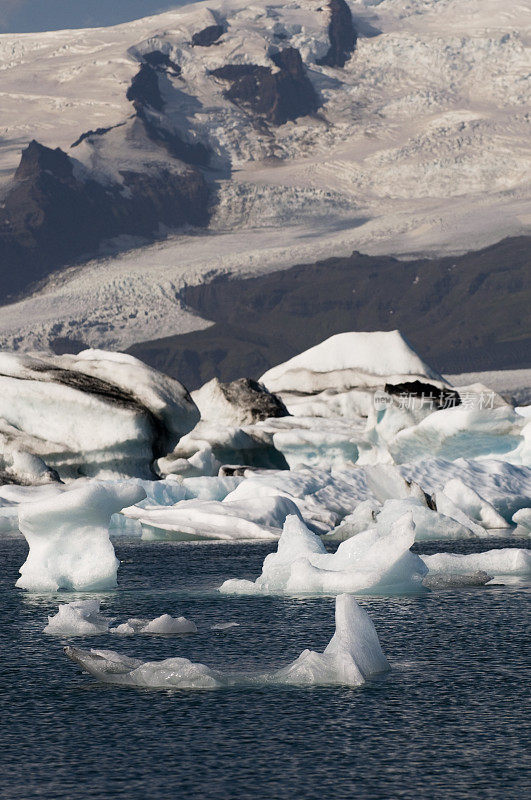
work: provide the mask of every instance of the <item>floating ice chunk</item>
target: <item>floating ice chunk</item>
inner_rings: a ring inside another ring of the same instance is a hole
[[[272,674],[272,683],[284,683],[292,685],[337,685],[360,686],[372,677],[390,670],[389,664],[381,648],[375,627],[367,613],[357,604],[352,596],[343,593],[336,598],[335,622],[336,626],[334,635],[322,654],[307,649],[289,666]]]
[[[480,570],[473,573],[454,574],[450,573],[430,573],[423,579],[423,585],[430,589],[435,589],[458,588],[468,586],[482,586],[489,582],[493,578],[487,572]]]
[[[342,542],[366,530],[376,527],[378,513],[383,508],[379,503],[373,500],[365,500],[357,505],[353,513],[346,516],[338,526],[323,537],[323,541],[333,541]]]
[[[484,459],[480,460],[460,458],[453,461],[440,458],[434,459],[430,458],[411,464],[404,464],[398,467],[404,476],[417,482],[428,492],[440,491],[450,479],[457,478],[485,498],[506,521],[510,522],[512,515],[521,508],[528,506],[531,493],[531,468],[507,463],[498,459]]]
[[[106,485],[95,482],[42,500],[21,505],[19,511],[19,526],[29,545],[29,553],[26,561],[20,569],[21,576],[16,583],[18,587],[34,591],[56,591],[60,589],[90,591],[98,591],[115,588],[118,564],[110,539],[108,528],[112,514],[145,498],[145,492],[141,487],[129,484],[118,486]]]
[[[364,468],[367,487],[375,498],[382,504],[389,499],[415,498],[425,506],[428,504],[428,499],[420,486],[413,481],[405,479],[395,465],[389,464],[380,464],[372,466],[367,466]]]
[[[59,605],[58,613],[54,616],[49,616],[47,625],[44,629],[44,633],[67,637],[95,635],[107,633],[113,620],[100,614],[100,602],[94,598],[89,600],[79,601]]]
[[[436,456],[451,460],[462,457],[471,458],[487,457],[506,458],[523,443],[522,432],[524,420],[514,413],[513,409],[508,406],[486,410],[460,406],[433,412],[416,425],[399,431],[388,446],[396,464],[420,460],[429,456]]]
[[[447,499],[470,518],[487,529],[497,529],[507,527],[505,519],[498,513],[494,507],[477,492],[457,478],[453,478],[444,485],[443,493],[438,493],[436,497],[437,509],[442,513],[456,518],[447,503]]]
[[[229,622],[225,623],[217,623],[212,625],[210,629],[216,631],[224,631],[235,627],[239,627],[241,624],[234,622]]]
[[[145,634],[159,634],[168,635],[188,633],[197,633],[197,626],[191,621],[182,616],[177,618],[172,617],[168,614],[164,614],[149,622],[141,629],[140,633]]]
[[[531,550],[516,548],[502,548],[478,553],[468,554],[440,553],[432,555],[423,555],[422,558],[429,569],[430,574],[442,574],[459,575],[484,571],[493,576],[526,576],[531,574]]]
[[[124,514],[141,522],[144,530],[143,539],[169,538],[185,540],[204,539],[264,539],[279,538],[285,519],[290,514],[300,514],[293,501],[279,495],[275,495],[234,502],[201,501],[195,500],[183,501],[171,507],[159,507],[142,509],[137,507],[124,510]]]
[[[518,527],[526,530],[531,531],[531,508],[522,508],[513,515],[512,520]]]
[[[388,530],[370,529],[341,543],[334,554],[327,553],[321,540],[306,527],[299,518],[291,516],[287,518],[277,551],[266,556],[263,564],[262,573],[255,582],[235,579],[225,581],[220,588],[221,593],[231,594],[338,594],[343,592],[388,594],[407,593],[422,591],[422,580],[427,571],[424,562],[409,550],[415,539],[415,529],[409,512],[393,522]]]
[[[83,650],[71,647],[64,648],[66,655],[98,680],[109,683],[134,687],[190,689],[214,689],[235,686],[268,685],[291,685],[302,686],[335,685],[360,686],[374,676],[388,671],[390,667],[382,651],[374,625],[367,614],[350,595],[342,595],[336,598],[335,633],[323,653],[306,650],[291,664],[284,668],[264,673],[222,672],[184,658],[172,658],[157,662],[145,662],[105,650]]]
[[[450,539],[465,539],[475,537],[485,537],[487,533],[485,529],[475,523],[451,504],[451,502],[447,500],[447,511],[452,512],[454,516],[444,513],[440,513],[428,508],[415,498],[398,500],[387,500],[377,518],[378,527],[388,526],[402,514],[407,511],[411,511],[415,527],[415,541]]]

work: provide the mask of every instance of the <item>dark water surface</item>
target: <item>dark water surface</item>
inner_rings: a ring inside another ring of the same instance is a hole
[[[128,800],[248,799],[333,800],[391,800],[395,798],[457,798],[508,800],[529,796],[529,656],[529,592],[522,586],[477,588],[437,592],[417,598],[366,598],[361,601],[374,621],[393,672],[362,689],[269,687],[210,691],[147,691],[101,685],[79,671],[62,653],[63,640],[42,634],[48,613],[56,613],[57,600],[72,600],[71,595],[33,596],[12,588],[27,551],[23,539],[0,540],[0,756],[3,767],[0,777],[1,799]],[[283,666],[307,647],[322,651],[334,629],[334,601],[330,598],[306,600],[219,596],[212,590],[228,577],[257,577],[264,556],[277,545],[134,543],[118,544],[120,590],[102,596],[102,611],[120,622],[131,616],[184,615],[197,623],[197,635],[177,637],[121,637],[110,635],[68,640],[80,646],[108,648],[149,660],[181,655],[217,668],[260,669]],[[463,552],[486,549],[484,541],[423,545],[423,553],[443,549]],[[213,623],[240,622],[240,627],[217,633],[209,629]],[[508,545],[501,540],[487,547]]]

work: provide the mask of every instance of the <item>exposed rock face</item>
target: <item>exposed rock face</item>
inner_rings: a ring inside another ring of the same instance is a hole
[[[139,72],[134,76],[126,94],[127,99],[134,103],[135,109],[149,106],[161,112],[164,107],[164,102],[160,90],[157,72],[150,64],[143,63],[140,68]]]
[[[172,61],[167,54],[157,50],[156,50],[143,54],[142,58],[144,62],[157,69],[163,69],[167,68],[174,76],[179,76],[182,71],[180,66],[176,62]]]
[[[217,42],[224,32],[224,27],[221,25],[211,25],[192,35],[192,45],[194,46],[209,47]]]
[[[248,425],[268,418],[288,416],[289,413],[281,399],[267,390],[265,386],[249,378],[243,378],[235,380],[230,383],[222,383],[215,378],[193,393],[193,398],[200,411],[202,419],[227,425]]]
[[[263,116],[268,122],[277,125],[314,113],[319,108],[319,101],[314,88],[306,73],[299,51],[291,47],[271,56],[272,61],[278,69],[275,73],[268,67],[256,65],[227,65],[212,71],[214,77],[230,82],[230,87],[224,95],[233,102],[249,109],[256,114]]]
[[[126,122],[121,122],[116,125],[107,127],[101,127],[94,130],[89,130],[81,134],[77,140],[70,146],[73,148],[79,146],[83,141],[92,137],[101,136],[107,133],[116,128],[125,126]]]
[[[97,251],[100,241],[124,234],[151,237],[158,229],[161,222],[169,227],[187,224],[202,226],[208,223],[208,189],[203,174],[190,167],[178,172],[163,170],[152,172],[122,171],[123,184],[103,184],[91,179],[83,180],[74,173],[74,161],[59,149],[53,150],[33,140],[23,153],[11,188],[0,211],[0,247],[12,272],[0,275],[0,290],[4,295],[16,291],[25,284],[42,276],[50,270],[82,255]]]
[[[357,40],[357,33],[353,21],[351,12],[349,7],[345,0],[330,0],[329,4],[330,20],[328,32],[330,41],[330,47],[326,55],[316,63],[320,65],[335,67],[344,67],[345,63],[350,59],[351,55],[355,48]]]
[[[424,400],[427,403],[432,402],[434,410],[461,405],[461,399],[458,392],[454,390],[439,387],[429,383],[416,380],[393,384],[385,383],[385,393],[392,395],[406,395]]]

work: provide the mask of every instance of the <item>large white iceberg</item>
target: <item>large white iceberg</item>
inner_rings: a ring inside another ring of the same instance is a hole
[[[21,482],[25,473],[39,471],[47,481],[45,467],[38,465],[35,459],[41,459],[48,470],[55,469],[63,480],[81,476],[114,477],[131,476],[150,477],[153,460],[172,450],[182,435],[191,430],[199,419],[199,413],[185,388],[178,382],[154,370],[127,354],[89,350],[76,355],[24,354],[0,353],[0,430],[8,430],[12,449],[28,454],[23,463],[10,465],[20,473]],[[35,463],[28,463],[29,455],[33,455]]]
[[[398,330],[382,332],[350,332],[337,334],[283,363],[267,371],[260,380],[270,391],[282,394],[288,392],[313,394],[327,390],[343,391],[355,387],[382,387],[382,381],[392,383],[400,381],[406,376],[411,380],[420,379],[445,383],[437,372],[429,367],[413,350]]]
[[[19,527],[29,545],[28,557],[20,569],[21,576],[16,583],[18,587],[37,592],[52,592],[60,589],[86,591],[97,591],[114,588],[117,583],[117,571],[119,564],[109,537],[109,527],[111,516],[125,507],[142,500],[146,495],[142,487],[131,484],[125,484],[116,486],[90,482],[83,486],[37,501],[21,505],[19,509]]]
[[[428,570],[421,558],[410,550],[415,540],[415,530],[410,514],[405,514],[397,520],[386,530],[376,528],[365,531],[341,543],[334,554],[328,553],[321,539],[310,531],[298,517],[292,516],[287,518],[276,552],[269,554],[264,561],[261,574],[256,581],[233,579],[225,581],[219,591],[226,594],[286,594],[290,595],[337,594],[348,592],[359,594],[396,594],[415,593],[423,590],[422,581]]]
[[[171,658],[156,662],[145,662],[106,650],[83,650],[67,646],[64,651],[68,657],[97,679],[107,683],[133,687],[183,689],[216,689],[235,686],[272,685],[318,686],[324,685],[361,686],[373,677],[389,670],[389,664],[382,651],[374,625],[365,611],[348,595],[341,595],[336,598],[335,633],[323,653],[306,650],[292,663],[282,669],[259,673],[239,672],[222,672],[184,658]]]

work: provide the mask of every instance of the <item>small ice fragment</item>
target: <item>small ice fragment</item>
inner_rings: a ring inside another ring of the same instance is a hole
[[[162,634],[166,635],[188,633],[197,633],[197,626],[193,622],[188,620],[184,617],[173,618],[168,614],[164,614],[149,622],[141,629],[140,633],[145,634]]]
[[[160,635],[170,635],[192,633],[197,633],[197,626],[191,621],[182,616],[177,618],[172,617],[168,614],[164,614],[152,620],[140,618],[132,618],[110,630],[111,633],[122,635],[149,634]]]
[[[240,624],[236,622],[229,622],[225,623],[217,623],[211,626],[211,630],[218,631],[222,631],[227,630],[231,628],[238,627],[240,626]]]
[[[113,620],[100,614],[100,602],[95,599],[83,600],[60,605],[56,615],[48,617],[48,624],[44,629],[44,633],[61,636],[83,636],[103,634],[108,632],[109,626]]]
[[[492,576],[481,570],[476,571],[478,572],[461,574],[455,573],[430,573],[423,579],[423,585],[431,589],[435,589],[456,588],[468,586],[483,586],[487,583],[492,580]]]

